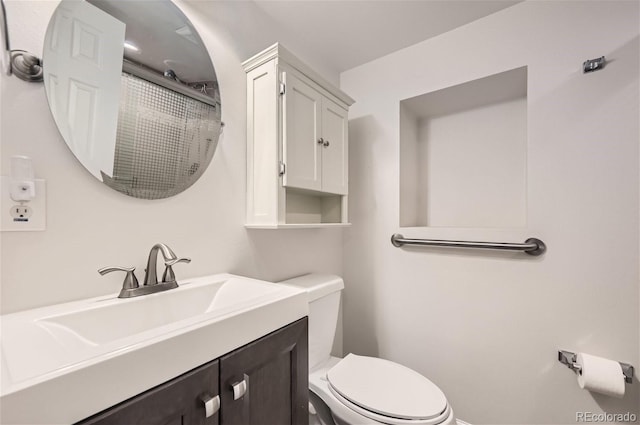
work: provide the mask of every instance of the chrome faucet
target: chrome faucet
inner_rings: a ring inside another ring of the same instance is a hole
[[[177,258],[174,252],[166,245],[162,243],[157,243],[151,249],[149,254],[143,286],[140,287],[134,273],[135,268],[115,267],[106,267],[97,271],[102,275],[115,271],[123,271],[127,272],[119,298],[126,298],[149,294],[167,290],[179,287],[178,286],[172,266],[180,262],[190,263],[191,258]],[[158,252],[161,252],[164,260],[165,268],[160,284],[157,279],[157,258]]]
[[[162,253],[165,262],[170,261],[178,259],[177,258],[174,252],[166,245],[162,243],[157,243],[152,247],[148,257],[147,266],[145,270],[146,274],[145,273],[144,284],[145,286],[158,284],[157,277],[157,260],[158,250]]]

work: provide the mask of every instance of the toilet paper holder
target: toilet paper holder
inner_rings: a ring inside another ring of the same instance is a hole
[[[576,363],[577,357],[576,353],[571,352],[563,350],[558,350],[558,360],[572,370],[577,373],[581,373],[581,365]],[[631,385],[634,372],[634,367],[630,364],[619,362],[623,373],[625,382]]]

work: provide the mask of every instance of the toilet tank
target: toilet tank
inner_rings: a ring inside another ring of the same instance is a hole
[[[329,359],[335,336],[338,318],[341,292],[345,284],[340,276],[326,274],[309,274],[284,281],[279,283],[291,285],[307,291],[309,303],[309,370],[312,370]]]

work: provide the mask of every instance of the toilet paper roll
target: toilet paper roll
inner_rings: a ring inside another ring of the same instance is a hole
[[[578,383],[580,388],[618,398],[623,398],[625,391],[625,382],[621,366],[619,362],[583,353],[578,353],[576,362],[582,368],[578,376]]]

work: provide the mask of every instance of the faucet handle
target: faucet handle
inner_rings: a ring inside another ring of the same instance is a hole
[[[173,259],[167,260],[166,259],[165,264],[166,267],[162,278],[162,282],[176,282],[175,275],[173,271],[172,266],[181,262],[188,263],[192,262],[190,258],[177,258]]]
[[[139,287],[139,284],[134,272],[136,267],[125,267],[113,266],[111,267],[105,267],[98,270],[101,275],[104,275],[111,272],[118,271],[123,271],[127,273],[124,280],[123,285],[123,291],[127,289],[134,289]]]

